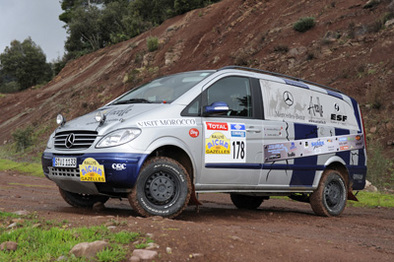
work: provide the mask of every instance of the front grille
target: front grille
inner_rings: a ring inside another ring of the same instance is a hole
[[[72,177],[80,177],[80,174],[79,169],[66,168],[48,167],[49,171],[49,175],[51,176],[55,176]]]
[[[55,148],[61,150],[81,150],[89,148],[92,145],[96,138],[98,133],[95,131],[65,131],[67,132],[62,132],[56,133],[55,138]]]

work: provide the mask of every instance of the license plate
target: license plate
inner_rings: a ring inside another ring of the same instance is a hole
[[[59,167],[76,168],[77,166],[77,159],[73,157],[54,157],[53,160],[53,166],[55,167]]]

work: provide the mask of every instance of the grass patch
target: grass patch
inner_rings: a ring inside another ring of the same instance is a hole
[[[15,241],[18,245],[17,250],[9,252],[4,251],[0,251],[0,261],[55,261],[61,257],[66,261],[90,261],[83,258],[77,258],[69,254],[72,247],[81,242],[92,242],[98,240],[103,240],[109,242],[109,247],[98,253],[97,254],[95,261],[125,261],[128,253],[130,255],[129,244],[138,240],[138,243],[143,243],[152,242],[152,240],[144,238],[140,233],[122,231],[117,233],[111,231],[103,225],[90,227],[68,228],[67,221],[58,222],[44,221],[40,221],[33,215],[23,217],[13,214],[5,212],[0,212],[0,243],[8,241]],[[17,226],[12,228],[7,227],[16,220],[18,221]]]
[[[348,205],[350,206],[359,207],[370,207],[368,208],[382,207],[393,208],[394,206],[394,195],[392,194],[388,194],[376,192],[372,192],[360,191],[357,195],[357,197],[359,201],[358,202],[354,201],[348,201]]]
[[[0,159],[0,171],[5,171],[9,170],[21,172],[21,173],[39,177],[44,177],[42,167],[40,163],[35,163],[17,162],[10,160],[4,159]]]
[[[356,197],[357,197],[359,201],[347,201],[347,206],[357,207],[361,207],[374,208],[379,207],[394,208],[394,194],[386,193],[375,192],[359,191]],[[296,200],[292,200],[286,196],[272,196],[269,198],[274,199],[280,199],[284,200],[295,201]]]

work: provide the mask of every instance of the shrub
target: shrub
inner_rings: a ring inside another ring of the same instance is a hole
[[[293,29],[299,32],[305,32],[314,27],[315,25],[315,18],[313,17],[302,17],[304,18],[300,18],[293,26]]]
[[[274,47],[274,51],[276,52],[283,53],[287,53],[289,49],[287,45],[278,45]]]
[[[15,141],[16,147],[17,152],[21,151],[23,152],[24,150],[33,144],[33,140],[32,136],[33,130],[31,127],[28,127],[24,129],[17,129],[12,135]]]
[[[158,44],[159,46],[158,39],[157,37],[148,37],[147,40],[147,47],[149,52],[152,52],[158,49]]]
[[[10,81],[12,82],[4,83],[4,84],[0,86],[0,93],[14,93],[20,91],[20,87],[19,83],[18,83],[14,81]]]
[[[368,164],[367,179],[371,181],[372,184],[376,186],[380,189],[392,189],[394,180],[394,161],[386,156],[383,150],[383,148],[379,143],[375,143],[371,141],[368,147]]]

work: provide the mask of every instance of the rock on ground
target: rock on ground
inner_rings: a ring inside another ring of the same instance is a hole
[[[80,243],[76,245],[71,249],[70,254],[74,254],[77,257],[83,257],[90,258],[95,257],[98,252],[103,250],[103,249],[109,245],[106,241],[95,241],[93,242],[86,242]]]

